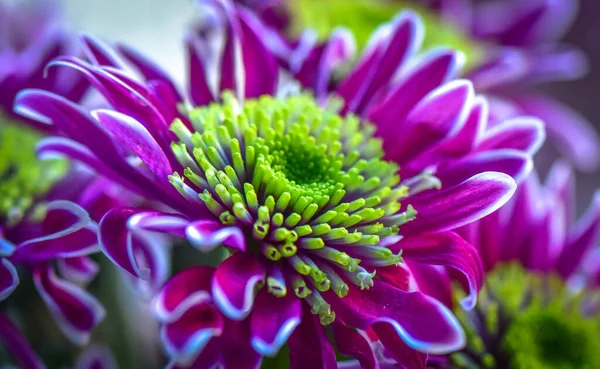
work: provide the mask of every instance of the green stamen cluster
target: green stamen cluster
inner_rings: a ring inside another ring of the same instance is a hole
[[[68,169],[68,164],[67,160],[57,159],[39,161],[36,156],[35,146],[42,136],[23,125],[16,123],[0,122],[0,195],[0,219],[10,225],[17,223],[36,200],[46,194],[57,181],[64,177]]]
[[[412,10],[419,15],[424,25],[425,37],[423,44],[424,49],[441,46],[446,46],[464,53],[466,57],[467,68],[473,66],[480,62],[483,55],[483,48],[472,40],[461,30],[434,13],[410,0],[329,0],[325,1],[311,0],[294,0],[289,2],[294,15],[290,32],[297,35],[308,27],[314,29],[320,39],[325,39],[335,27],[344,26],[351,30],[356,40],[359,50],[365,47],[374,30],[382,24],[391,20],[394,15],[403,10]]]
[[[222,105],[214,104],[192,110],[189,114],[193,132],[181,121],[174,122],[171,129],[181,141],[172,145],[173,152],[185,169],[182,176],[175,172],[169,179],[183,196],[200,199],[222,224],[239,226],[247,235],[248,252],[254,252],[273,262],[282,273],[271,273],[266,282],[269,291],[277,296],[285,296],[291,288],[297,296],[307,299],[324,324],[331,322],[336,317],[319,293],[331,289],[341,298],[348,293],[347,279],[362,289],[372,287],[374,274],[364,268],[399,264],[402,259],[387,248],[378,246],[382,238],[398,234],[400,225],[415,218],[415,210],[409,206],[402,212],[399,200],[407,196],[408,189],[400,184],[397,165],[382,160],[381,142],[373,137],[374,128],[353,116],[342,118],[333,110],[321,109],[309,95],[278,99],[265,96],[242,104],[226,93]]]
[[[459,368],[500,368],[507,367],[517,369],[572,369],[579,368],[590,369],[600,367],[600,316],[586,316],[583,312],[583,299],[591,297],[572,292],[558,276],[538,274],[526,271],[518,264],[497,266],[489,275],[475,311],[470,312],[456,311],[458,317],[464,325],[468,339],[468,348],[462,353],[453,355],[453,360]]]

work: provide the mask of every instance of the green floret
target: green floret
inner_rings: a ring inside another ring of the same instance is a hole
[[[400,184],[397,164],[383,160],[382,142],[373,137],[374,127],[353,116],[342,117],[333,109],[323,109],[316,104],[312,96],[303,95],[279,99],[266,96],[241,103],[226,93],[222,103],[194,109],[189,113],[192,128],[179,121],[174,122],[171,129],[181,141],[172,145],[173,152],[185,169],[182,176],[175,172],[169,180],[181,194],[193,200],[198,199],[225,225],[234,225],[245,230],[249,251],[294,272],[287,282],[273,278],[266,281],[270,292],[277,296],[284,296],[291,290],[300,297],[307,299],[324,324],[333,321],[334,316],[319,292],[331,290],[341,297],[346,296],[349,287],[339,273],[360,288],[371,288],[375,274],[358,265],[367,260],[366,267],[397,265],[402,261],[401,255],[392,253],[388,248],[378,246],[382,238],[398,234],[401,225],[415,218],[416,212],[410,205],[403,209],[399,201],[408,195],[408,188]]]
[[[412,10],[419,15],[424,25],[425,35],[423,45],[424,49],[441,46],[445,46],[463,52],[466,58],[466,68],[472,67],[480,62],[483,55],[483,48],[460,29],[424,7],[409,1],[395,0],[391,1],[379,0],[294,0],[289,2],[291,7],[292,19],[291,33],[296,34],[307,28],[313,28],[320,39],[325,39],[335,27],[344,26],[351,30],[356,40],[359,50],[364,48],[374,30],[383,23],[388,22],[399,12],[403,10]]]
[[[0,121],[0,219],[10,225],[17,223],[32,206],[36,200],[44,196],[56,182],[63,178],[68,169],[68,161],[61,159],[54,159],[41,161],[36,158],[35,147],[37,143],[42,137],[40,134],[22,124]]]

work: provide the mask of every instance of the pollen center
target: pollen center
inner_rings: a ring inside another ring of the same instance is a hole
[[[272,262],[272,272],[267,281],[269,292],[282,297],[292,289],[296,295],[307,299],[323,323],[331,322],[335,316],[319,293],[331,289],[341,298],[348,293],[348,282],[364,289],[372,286],[374,273],[369,271],[378,266],[394,265],[401,262],[401,256],[379,245],[383,238],[397,235],[402,224],[413,219],[416,213],[412,207],[401,205],[399,201],[408,195],[408,188],[401,185],[396,164],[384,161],[380,141],[373,137],[374,127],[354,116],[341,117],[335,110],[319,107],[311,96],[303,95],[280,99],[265,96],[242,104],[229,94],[224,94],[223,103],[196,108],[189,113],[189,124],[179,120],[170,127],[181,141],[172,145],[173,151],[185,170],[182,176],[175,172],[169,180],[183,196],[196,195],[224,226],[237,226],[247,235],[247,250]]]

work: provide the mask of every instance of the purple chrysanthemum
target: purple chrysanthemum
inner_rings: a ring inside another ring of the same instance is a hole
[[[461,328],[444,304],[419,291],[412,281],[410,263],[425,267],[434,265],[456,269],[464,275],[468,291],[464,306],[472,309],[484,275],[475,249],[451,231],[489,214],[506,202],[516,187],[512,177],[519,178],[531,168],[530,154],[538,148],[544,135],[541,122],[528,118],[513,119],[487,130],[487,103],[475,95],[469,81],[450,81],[459,69],[461,58],[451,51],[433,52],[415,60],[421,28],[418,18],[410,13],[400,15],[376,36],[361,61],[331,96],[317,99],[307,93],[297,93],[280,75],[275,57],[265,48],[263,26],[252,15],[226,1],[210,2],[218,15],[224,40],[222,49],[212,49],[208,39],[189,36],[189,101],[184,99],[163,71],[134,51],[120,45],[116,51],[91,38],[84,38],[91,63],[72,57],[59,58],[49,65],[73,68],[83,73],[113,108],[89,111],[58,95],[31,89],[19,94],[16,110],[25,115],[51,120],[67,138],[47,138],[39,146],[40,155],[66,155],[87,164],[114,181],[152,201],[160,201],[172,210],[164,212],[132,208],[114,208],[100,223],[100,243],[107,256],[128,273],[144,279],[153,271],[139,259],[134,236],[155,231],[183,237],[202,252],[225,246],[229,255],[215,270],[202,266],[183,271],[166,283],[157,302],[157,314],[165,325],[162,336],[173,366],[219,362],[234,368],[232,352],[242,353],[246,367],[258,367],[262,356],[274,356],[289,339],[292,368],[335,366],[335,355],[323,324],[341,332],[336,342],[340,351],[371,364],[375,358],[366,340],[354,330],[373,330],[399,361],[425,363],[424,352],[445,353],[461,348],[465,340]],[[142,81],[124,70],[119,53],[142,73]],[[402,78],[391,78],[400,69]]]

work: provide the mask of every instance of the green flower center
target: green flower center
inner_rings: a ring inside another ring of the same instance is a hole
[[[40,161],[36,158],[35,147],[42,136],[36,132],[22,124],[4,121],[0,116],[0,195],[0,220],[10,226],[20,221],[26,212],[33,205],[35,200],[45,195],[57,181],[64,177],[68,169],[68,161],[61,159],[55,159]]]
[[[324,324],[333,321],[335,316],[319,293],[331,289],[340,297],[346,296],[349,287],[345,281],[351,281],[360,288],[372,287],[374,273],[367,271],[377,266],[396,265],[402,261],[401,256],[393,254],[388,248],[378,246],[382,238],[398,234],[400,225],[413,219],[416,213],[412,207],[402,208],[399,200],[407,196],[408,188],[400,185],[397,164],[382,160],[381,142],[373,137],[374,128],[353,115],[343,118],[333,109],[323,109],[317,105],[312,97],[304,95],[280,99],[265,96],[242,104],[227,93],[222,103],[194,109],[189,113],[192,128],[176,120],[170,128],[181,141],[172,145],[173,152],[185,168],[183,177],[176,173],[169,177],[171,182],[183,196],[197,196],[224,225],[235,225],[246,232],[248,250],[271,260],[286,277],[274,273],[267,278],[268,291],[278,296],[285,296],[291,287],[296,295],[307,299]]]
[[[344,26],[350,29],[354,35],[359,50],[365,47],[374,30],[383,23],[390,21],[394,15],[403,10],[413,10],[419,15],[424,25],[425,37],[423,44],[424,49],[441,46],[446,46],[464,53],[466,57],[466,69],[479,64],[483,55],[483,47],[470,38],[465,32],[433,12],[408,0],[329,0],[325,1],[311,0],[294,0],[289,2],[293,16],[290,32],[297,35],[308,27],[314,29],[320,39],[325,39],[335,27]]]
[[[529,272],[517,263],[497,266],[487,277],[486,284],[480,295],[480,300],[474,312],[456,311],[467,332],[469,356],[463,353],[452,355],[457,367],[466,368],[485,368],[508,367],[512,369],[591,369],[600,367],[600,316],[587,316],[583,314],[583,299],[591,297],[573,293],[560,278],[554,275],[545,275]]]

